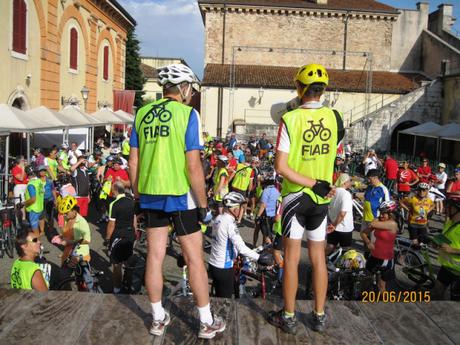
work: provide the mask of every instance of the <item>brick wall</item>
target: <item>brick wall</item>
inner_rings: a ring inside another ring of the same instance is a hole
[[[233,58],[237,64],[253,64],[291,66],[297,66],[313,60],[323,64],[330,68],[343,68],[343,56],[339,54],[333,55],[329,52],[281,52],[277,49],[273,52],[244,49],[240,51],[232,47],[243,46],[250,46],[280,48],[296,48],[324,50],[330,51],[334,50],[341,51],[344,47],[344,33],[345,27],[343,15],[328,13],[305,15],[300,13],[285,15],[270,12],[266,13],[255,13],[242,12],[227,12],[225,23],[225,42],[224,63],[232,63]],[[390,18],[365,18],[353,16],[349,18],[348,27],[347,51],[369,51],[373,53],[375,70],[390,70],[391,45],[393,22]],[[222,57],[223,33],[223,11],[211,11],[206,13],[206,44],[205,63],[221,63]],[[362,55],[358,57],[347,57],[347,69],[362,69],[366,60]]]

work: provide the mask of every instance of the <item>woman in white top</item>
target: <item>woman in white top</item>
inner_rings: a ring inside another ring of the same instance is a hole
[[[339,243],[341,247],[350,247],[352,243],[352,233],[354,228],[353,213],[353,202],[351,193],[347,190],[351,185],[351,180],[348,174],[342,173],[336,181],[336,193],[332,199],[328,209],[328,217],[329,223],[327,231],[327,240],[326,255],[329,255]]]
[[[436,175],[436,182],[435,186],[441,193],[445,195],[446,189],[445,185],[448,177],[446,173],[445,172],[446,165],[443,163],[439,163],[438,166],[438,172],[434,175]],[[444,209],[443,200],[445,200],[441,198],[437,198],[436,201],[436,214],[440,215],[444,213]]]

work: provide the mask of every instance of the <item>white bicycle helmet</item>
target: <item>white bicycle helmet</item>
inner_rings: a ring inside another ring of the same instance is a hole
[[[418,184],[417,188],[420,190],[426,190],[430,189],[430,185],[428,183],[422,182]]]
[[[172,64],[158,69],[158,80],[160,85],[163,86],[169,83],[175,85],[179,84],[183,82],[189,82],[196,91],[200,91],[200,87],[199,80],[191,69],[187,66],[183,64]]]
[[[111,149],[110,154],[112,155],[116,155],[121,153],[121,149],[117,147],[115,147]]]
[[[224,206],[231,208],[240,206],[242,204],[246,203],[246,198],[245,200],[244,196],[239,193],[235,192],[230,192],[223,197],[223,202]]]

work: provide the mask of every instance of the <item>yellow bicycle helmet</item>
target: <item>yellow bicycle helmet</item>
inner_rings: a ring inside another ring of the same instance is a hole
[[[322,83],[327,86],[329,82],[328,74],[326,70],[322,65],[318,64],[308,64],[310,65],[305,65],[300,68],[297,73],[294,79],[294,82],[298,81],[303,84],[307,86],[316,83]]]
[[[61,214],[65,214],[72,210],[77,204],[77,202],[76,198],[70,195],[67,196],[61,199],[58,205],[58,212]]]
[[[351,269],[353,270],[364,269],[366,265],[366,261],[363,255],[355,250],[349,250],[343,254],[340,258],[339,260],[338,267],[345,269]]]

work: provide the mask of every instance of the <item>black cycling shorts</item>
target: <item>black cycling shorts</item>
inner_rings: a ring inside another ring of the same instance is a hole
[[[248,194],[248,191],[244,191],[233,187],[230,187],[230,191],[232,192],[236,192],[240,194],[245,198],[247,198]]]
[[[408,226],[409,236],[411,240],[413,240],[417,239],[419,242],[424,243],[428,243],[427,227],[424,225],[417,225],[409,224]]]
[[[214,289],[216,297],[231,298],[234,292],[234,270],[232,266],[232,268],[224,269],[219,268],[209,265],[209,277],[213,280],[212,285]]]
[[[366,269],[371,272],[373,272],[380,271],[382,280],[386,282],[395,279],[394,259],[387,260],[381,259],[376,258],[371,255],[367,258],[366,265]]]
[[[198,221],[198,211],[195,207],[195,209],[183,211],[167,212],[160,210],[145,209],[146,223],[146,228],[153,228],[166,227],[173,224],[175,232],[179,236],[183,236],[191,234],[201,230],[200,225]]]
[[[352,236],[353,232],[352,231],[348,232],[334,231],[328,234],[327,235],[327,243],[335,246],[339,243],[341,247],[350,247],[352,243]]]
[[[315,241],[323,241],[326,237],[326,218],[328,210],[328,204],[324,204],[320,205],[315,203],[310,196],[302,192],[288,194],[288,195],[283,197],[282,208],[282,226],[283,236],[292,239],[301,239],[305,230],[307,230],[307,239]]]
[[[118,264],[122,263],[130,258],[133,254],[133,242],[127,239],[123,238],[116,238],[111,241],[111,247],[110,258],[112,264]]]
[[[276,233],[273,242],[273,249],[281,251],[283,250],[283,239],[281,235],[277,234]]]

